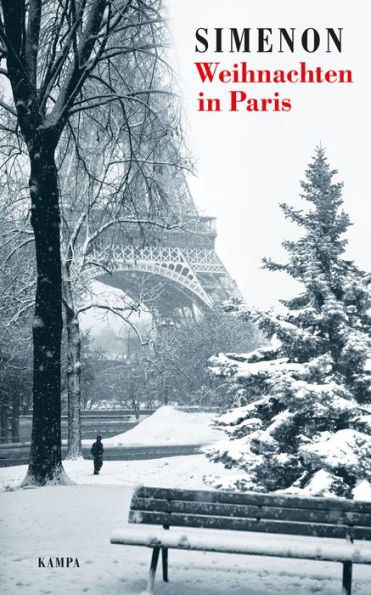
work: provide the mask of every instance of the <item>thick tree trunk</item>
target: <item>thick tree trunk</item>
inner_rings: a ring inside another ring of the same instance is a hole
[[[60,249],[60,219],[57,172],[54,159],[55,142],[45,134],[42,139],[34,139],[29,144],[31,173],[29,185],[32,205],[31,222],[34,230],[36,254],[37,276],[33,338],[34,359],[33,366],[33,418],[30,459],[28,472],[24,484],[44,485],[49,482],[67,482],[61,462],[61,398],[60,391],[61,383],[60,372],[62,321],[61,258]]]
[[[140,414],[139,410],[139,406],[134,396],[133,402],[133,406],[135,414],[136,421],[137,420],[139,420]]]
[[[138,402],[136,398],[135,392],[135,388],[132,384],[131,389],[131,400],[132,408],[133,408],[136,420],[139,420],[140,413],[139,410],[139,406]]]
[[[16,443],[20,441],[19,434],[19,425],[20,407],[20,403],[19,392],[17,391],[12,400],[12,412],[11,421],[12,439],[12,443]]]
[[[8,409],[6,405],[2,405],[0,408],[0,430],[1,442],[4,443],[8,443],[9,441],[9,424]]]
[[[163,401],[165,406],[167,406],[169,402],[169,387],[166,378],[163,384]]]
[[[67,458],[74,459],[82,456],[81,439],[81,339],[78,318],[72,309],[67,306],[66,311],[67,345],[67,376],[68,398],[68,447]]]

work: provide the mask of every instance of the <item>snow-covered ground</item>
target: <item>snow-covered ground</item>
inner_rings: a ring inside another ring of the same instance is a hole
[[[67,593],[97,595],[137,595],[145,589],[150,553],[147,548],[111,545],[109,539],[112,530],[125,525],[133,487],[138,483],[161,486],[205,487],[203,478],[210,474],[229,474],[222,465],[209,462],[203,455],[139,461],[105,461],[100,477],[92,475],[92,461],[65,462],[66,472],[78,484],[70,487],[53,486],[35,489],[13,490],[25,476],[26,466],[0,469],[0,484],[3,490],[0,496],[0,547],[3,595],[14,595],[19,592],[28,595],[61,595]],[[155,594],[160,595],[308,595],[315,592],[324,595],[339,595],[341,591],[341,568],[340,564],[248,556],[177,551],[169,552],[171,582],[164,584],[159,573],[156,581]],[[371,568],[357,565],[354,570],[354,595],[370,595]],[[38,557],[68,556],[79,560],[80,568],[38,568]],[[295,539],[301,541],[305,538],[249,534],[249,539]]]
[[[132,429],[126,432],[105,440],[103,444],[110,447],[119,446],[160,446],[206,444],[220,440],[223,436],[222,432],[212,428],[210,424],[215,417],[215,413],[195,412],[183,412],[171,406],[163,406],[154,413]],[[83,445],[88,446],[92,443],[92,440],[83,440]]]
[[[226,470],[223,465],[210,462],[204,455],[184,456],[146,460],[122,461],[105,461],[100,476],[93,476],[93,464],[92,460],[64,461],[64,467],[70,479],[78,484],[91,485],[113,485],[134,486],[140,484],[144,484],[152,486],[177,487],[183,486],[192,489],[205,488],[204,479],[211,474],[220,478],[225,475],[233,476],[235,472]],[[26,474],[27,465],[11,467],[0,468],[0,490],[11,489],[19,486]]]

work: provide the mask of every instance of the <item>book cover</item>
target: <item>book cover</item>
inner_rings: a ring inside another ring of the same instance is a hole
[[[3,594],[85,593],[244,594],[368,593],[370,581],[371,449],[370,414],[371,358],[371,213],[368,180],[371,135],[369,57],[370,4],[366,1],[224,0],[1,0],[0,5],[0,542]]]

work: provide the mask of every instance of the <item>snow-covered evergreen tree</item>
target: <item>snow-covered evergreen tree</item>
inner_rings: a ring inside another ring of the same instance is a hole
[[[371,472],[371,417],[368,407],[371,395],[371,303],[370,296],[371,278],[343,257],[346,241],[343,236],[350,224],[349,218],[342,210],[342,184],[333,182],[336,171],[330,169],[324,149],[318,148],[306,172],[306,179],[302,184],[302,197],[310,206],[304,210],[296,210],[286,204],[281,205],[284,215],[302,228],[304,233],[298,241],[283,243],[289,255],[287,264],[280,265],[265,258],[264,267],[272,271],[283,271],[304,285],[302,293],[293,299],[283,301],[285,314],[258,313],[258,324],[272,343],[247,355],[222,355],[212,360],[213,372],[230,379],[231,390],[235,392],[235,408],[219,417],[217,425],[225,430],[229,438],[208,450],[208,456],[215,461],[223,461],[228,468],[236,467],[242,472],[233,483],[235,488],[262,491],[283,489],[316,495],[337,495],[352,497],[355,488],[367,486]]]

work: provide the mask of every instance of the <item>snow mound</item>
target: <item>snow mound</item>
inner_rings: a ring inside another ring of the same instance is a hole
[[[70,486],[75,485],[73,481],[69,478],[62,466],[60,469],[56,471],[54,476],[45,482],[44,486]],[[22,482],[20,487],[24,489],[30,489],[40,487],[38,480],[28,470],[26,476]]]
[[[216,414],[200,412],[183,412],[171,406],[163,406],[150,416],[133,428],[126,432],[103,441],[105,446],[135,446],[196,445],[207,444],[219,440],[224,434],[219,430],[213,429],[210,425]]]
[[[371,501],[371,483],[364,479],[364,480],[359,481],[353,491],[353,495],[355,500]]]

